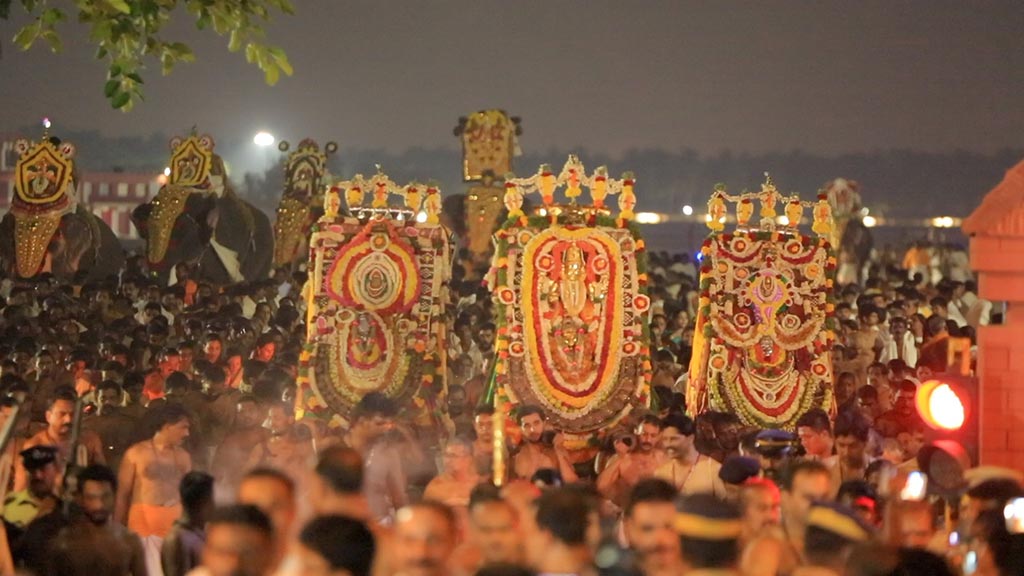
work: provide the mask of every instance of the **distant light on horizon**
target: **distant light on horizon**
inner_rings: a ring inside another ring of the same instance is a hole
[[[689,205],[684,205],[682,208],[682,213],[687,216],[689,216],[693,214],[693,207]]]
[[[943,216],[931,219],[931,226],[938,228],[951,228],[958,224],[959,219],[955,219],[951,217],[947,216]]]
[[[656,224],[662,221],[662,216],[659,214],[651,212],[640,212],[636,214],[635,219],[637,223],[642,224]]]
[[[267,147],[271,146],[275,143],[276,139],[271,133],[265,131],[261,131],[256,133],[253,139],[254,144],[261,147]]]
[[[869,228],[876,227],[878,223],[876,218],[872,216],[867,215],[863,217],[862,223],[865,227]]]

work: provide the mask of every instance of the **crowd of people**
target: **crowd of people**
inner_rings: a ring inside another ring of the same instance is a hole
[[[683,392],[691,355],[697,267],[687,256],[652,253],[649,262],[653,375],[652,406],[604,434],[601,449],[571,452],[539,406],[518,406],[504,446],[494,443],[495,409],[482,403],[493,364],[495,337],[490,297],[471,268],[457,268],[450,285],[447,410],[452,426],[442,434],[423,434],[387,396],[368,393],[353,410],[347,427],[333,428],[295,418],[297,365],[304,340],[303,273],[280,271],[266,281],[217,290],[179,266],[174,286],[160,287],[148,281],[141,258],[130,258],[121,276],[97,283],[6,279],[0,288],[0,422],[6,431],[0,467],[4,497],[0,574],[267,576],[291,575],[743,574],[747,575],[1024,574],[1024,538],[1004,516],[1004,506],[1024,494],[1024,478],[1016,471],[986,467],[968,471],[962,502],[909,493],[925,431],[912,403],[917,385],[945,367],[950,337],[973,338],[975,329],[1000,317],[969,280],[933,277],[895,262],[871,268],[864,282],[839,289],[837,345],[834,350],[836,412],[812,410],[798,420],[795,432],[751,429],[732,414],[711,412],[687,417]],[[507,464],[495,483],[495,450]]]

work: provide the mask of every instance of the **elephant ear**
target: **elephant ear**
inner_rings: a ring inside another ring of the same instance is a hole
[[[138,206],[132,210],[130,217],[133,224],[138,232],[140,237],[144,239],[148,239],[148,223],[152,209],[152,204],[147,202]]]
[[[216,198],[211,194],[193,194],[188,199],[185,210],[194,218],[196,222],[201,243],[204,245],[208,244],[215,230],[218,217]]]

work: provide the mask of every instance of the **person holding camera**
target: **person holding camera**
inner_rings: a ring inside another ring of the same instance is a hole
[[[651,414],[644,417],[635,429],[635,434],[620,434],[612,438],[615,454],[598,476],[596,486],[601,495],[620,508],[625,504],[628,494],[640,480],[651,477],[661,461],[655,447],[661,430],[661,420]]]

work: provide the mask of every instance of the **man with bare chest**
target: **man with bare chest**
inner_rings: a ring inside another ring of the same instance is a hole
[[[233,426],[218,447],[212,460],[211,472],[217,480],[218,492],[220,496],[232,496],[237,489],[254,446],[262,444],[268,436],[268,431],[262,427],[259,408],[254,398],[250,396],[241,396],[237,400]]]
[[[124,455],[118,476],[119,486],[113,520],[124,524],[144,539],[152,537],[162,540],[172,528],[174,522],[181,514],[179,486],[181,480],[192,468],[191,458],[182,445],[189,432],[188,412],[178,404],[168,404],[159,408],[159,412],[155,415],[156,431],[153,436],[132,446]],[[159,546],[156,546],[156,562],[159,563]]]
[[[547,425],[544,413],[539,406],[524,405],[517,411],[517,420],[523,432],[523,442],[515,456],[513,463],[513,472],[516,477],[529,480],[539,469],[553,469],[559,472],[564,482],[569,483],[577,482],[578,478],[561,441],[560,434],[556,434],[555,440],[551,446],[544,442],[544,435]]]
[[[58,448],[58,469],[64,469],[66,463],[70,461],[80,466],[106,463],[102,443],[96,434],[87,430],[82,430],[76,454],[72,455],[71,439],[74,414],[77,397],[73,389],[69,387],[61,387],[56,390],[50,400],[45,415],[48,427],[24,441],[22,448],[27,449],[37,446],[54,446]],[[19,460],[15,472],[14,491],[22,490],[28,487],[29,477]]]
[[[146,576],[147,572],[140,538],[118,523],[111,521],[111,512],[114,506],[114,496],[117,486],[117,479],[108,467],[95,465],[85,469],[78,477],[75,499],[81,510],[81,515],[58,533],[51,546],[52,573],[73,576]]]
[[[269,438],[254,447],[250,455],[246,468],[267,467],[294,474],[303,472],[312,466],[314,454],[312,443],[305,428],[296,427],[293,407],[283,403],[273,403],[267,410],[267,418],[265,426],[270,432]],[[302,478],[293,478],[296,482]]]
[[[635,437],[618,438],[614,441],[616,453],[608,465],[599,475],[597,481],[597,489],[604,497],[620,508],[625,505],[629,493],[640,480],[653,476],[661,461],[655,447],[661,431],[661,421],[652,415],[645,417],[637,427]],[[633,440],[636,444],[635,449],[627,445],[626,440]]]

